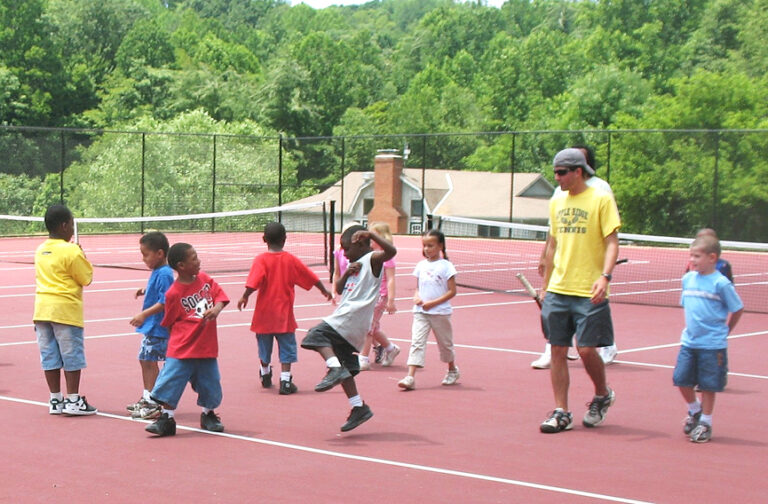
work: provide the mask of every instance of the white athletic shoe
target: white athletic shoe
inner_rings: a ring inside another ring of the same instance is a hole
[[[531,367],[535,369],[549,369],[551,365],[551,344],[547,343],[544,351],[539,358],[531,363]]]

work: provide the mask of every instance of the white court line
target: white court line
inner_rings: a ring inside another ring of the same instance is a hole
[[[591,498],[611,502],[617,502],[631,504],[650,504],[649,502],[566,488],[529,482],[525,481],[449,469],[380,458],[357,455],[336,451],[315,448],[307,446],[227,433],[218,433],[177,424],[177,429],[253,443],[329,457],[352,460],[363,462],[444,475],[528,488],[557,493]],[[48,407],[47,403],[16,398],[0,395],[0,400],[44,407]],[[150,421],[134,419],[124,416],[105,413],[96,414],[109,419],[148,424]]]

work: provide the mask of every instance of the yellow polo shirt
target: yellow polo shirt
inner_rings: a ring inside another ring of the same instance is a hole
[[[554,269],[546,290],[560,294],[583,297],[591,297],[592,286],[602,273],[604,264],[605,250],[604,238],[618,230],[621,223],[615,202],[609,193],[589,186],[585,191],[575,196],[566,193],[550,200],[550,233],[556,241],[556,249],[554,259]]]
[[[82,291],[83,286],[89,285],[92,280],[93,269],[79,245],[62,240],[49,238],[38,247],[35,254],[36,291],[33,320],[60,323],[80,327],[84,326]]]

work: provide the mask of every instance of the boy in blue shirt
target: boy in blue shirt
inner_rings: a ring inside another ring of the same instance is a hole
[[[721,249],[718,239],[710,234],[696,237],[690,248],[691,270],[683,276],[681,302],[684,309],[686,326],[682,333],[680,350],[674,372],[673,380],[688,405],[688,413],[683,430],[692,442],[702,443],[710,441],[712,433],[712,416],[716,393],[724,390],[727,374],[727,336],[735,327],[743,312],[743,304],[731,282],[716,269]],[[695,389],[697,385],[701,393],[701,402],[697,397]]]
[[[173,271],[167,262],[169,243],[166,236],[160,232],[154,231],[147,233],[140,238],[140,250],[143,262],[152,272],[145,289],[139,289],[135,294],[135,298],[145,296],[141,312],[132,318],[130,322],[143,337],[138,357],[141,368],[144,389],[140,401],[127,407],[133,418],[152,419],[160,415],[160,406],[151,399],[150,394],[159,373],[159,361],[165,361],[169,335],[169,330],[161,325],[164,314],[165,294],[174,281]]]

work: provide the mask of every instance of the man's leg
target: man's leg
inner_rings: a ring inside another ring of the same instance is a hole
[[[567,359],[568,346],[551,345],[551,361],[550,374],[552,386],[556,407],[568,412],[568,393],[570,381]]]

